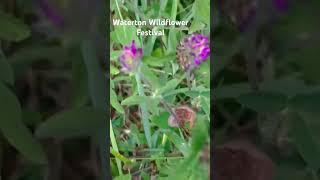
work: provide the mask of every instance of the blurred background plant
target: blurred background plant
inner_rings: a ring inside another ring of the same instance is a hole
[[[319,179],[319,114],[320,107],[319,70],[320,41],[319,36],[320,25],[318,19],[320,10],[319,1],[277,0],[223,0],[214,2],[214,26],[212,32],[215,52],[211,77],[211,82],[214,87],[214,118],[215,124],[213,132],[215,145],[214,154],[215,160],[213,172],[215,178],[220,180],[243,179],[279,180],[288,179]]]
[[[0,179],[9,180],[25,180],[90,179],[106,179],[106,159],[100,163],[100,156],[106,157],[108,151],[107,138],[107,122],[105,113],[107,105],[107,85],[102,64],[106,57],[105,46],[105,20],[107,15],[103,9],[105,5],[103,1],[76,0],[36,0],[32,1],[18,0],[1,0],[0,5],[0,139]]]
[[[201,180],[209,179],[210,141],[209,135],[210,113],[210,63],[209,56],[210,12],[210,0],[174,0],[170,1],[150,0],[134,0],[128,1],[110,0],[111,19],[121,19],[140,20],[157,19],[186,20],[191,22],[188,27],[160,27],[110,26],[110,47],[111,53],[110,72],[111,76],[110,93],[110,100],[112,107],[110,111],[111,162],[112,176],[116,179],[145,179],[186,179]],[[136,28],[160,30],[164,29],[166,35],[157,37],[153,36],[137,37]]]

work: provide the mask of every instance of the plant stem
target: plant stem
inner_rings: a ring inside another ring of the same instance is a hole
[[[118,0],[115,0],[116,5],[117,9],[118,12],[121,20],[123,20],[123,19],[120,9],[118,2]],[[123,30],[125,32],[124,35],[126,39],[127,37],[127,35],[125,26],[122,26]]]
[[[118,154],[119,152],[118,147],[116,141],[113,129],[113,127],[110,119],[110,138],[112,147]],[[119,174],[119,175],[123,175],[121,162],[117,157],[116,159],[116,163],[118,168]]]
[[[175,159],[182,159],[186,157],[182,156],[164,156],[162,157],[132,157],[128,159],[133,160],[160,160]],[[117,159],[115,158],[110,158],[113,159]]]
[[[163,134],[162,141],[162,146],[164,146],[167,140],[167,135],[165,134]]]
[[[143,126],[147,141],[149,149],[150,148],[152,147],[151,134],[150,123],[148,117],[148,112],[147,107],[145,102],[141,103],[140,104],[141,117],[143,125]],[[142,85],[141,78],[141,76],[140,67],[135,75],[137,86],[139,96],[145,96],[144,91],[144,89]]]
[[[117,0],[115,0],[116,5],[117,9],[118,12],[121,20],[123,20],[123,18],[120,10],[119,5]]]
[[[141,2],[143,10],[146,10],[147,8],[147,0],[141,0]]]

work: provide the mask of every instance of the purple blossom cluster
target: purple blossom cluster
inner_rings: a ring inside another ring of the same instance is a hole
[[[119,58],[120,63],[122,67],[122,71],[127,72],[135,72],[138,68],[140,66],[141,62],[142,55],[143,53],[141,48],[137,48],[135,41],[132,41],[132,43],[126,46],[124,46],[123,51]]]
[[[188,70],[195,67],[199,65],[204,61],[206,61],[208,57],[210,54],[209,41],[208,37],[200,34],[195,33],[183,39],[177,47],[177,57],[180,65],[183,70]]]
[[[210,54],[209,41],[208,37],[200,34],[195,33],[183,39],[180,43],[177,48],[177,55],[178,61],[182,69],[186,71],[198,66],[203,62],[207,60],[207,59]],[[143,53],[142,49],[137,47],[134,40],[132,43],[124,47],[122,53],[119,58],[119,61],[121,65],[123,72],[128,72],[128,73],[137,71],[141,63],[141,60]]]
[[[274,4],[274,5],[278,11],[284,11],[288,9],[289,8],[289,4],[288,0],[273,0]]]

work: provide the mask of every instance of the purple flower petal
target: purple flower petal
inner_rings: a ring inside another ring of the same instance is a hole
[[[289,5],[288,0],[274,0],[274,4],[277,9],[277,10],[282,11],[286,11],[289,7]]]
[[[132,41],[131,44],[127,45],[123,47],[123,51],[120,57],[119,58],[120,63],[124,72],[132,72],[136,70],[140,64],[142,56],[143,53],[141,48],[137,48],[135,41]]]
[[[46,0],[38,0],[38,3],[40,8],[47,18],[50,19],[51,22],[58,27],[63,28],[65,24],[64,20],[63,19],[55,9],[54,7],[49,4]]]

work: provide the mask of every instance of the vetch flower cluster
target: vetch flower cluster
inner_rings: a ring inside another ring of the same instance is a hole
[[[177,47],[177,57],[181,68],[186,71],[193,69],[195,67],[199,66],[202,62],[206,60],[210,54],[209,41],[208,37],[205,36],[200,34],[195,33],[183,39]]]
[[[141,48],[137,48],[135,41],[132,41],[132,43],[126,46],[124,46],[123,51],[119,58],[119,61],[122,67],[122,71],[127,73],[136,72],[138,69],[141,63],[141,60],[143,53]]]

